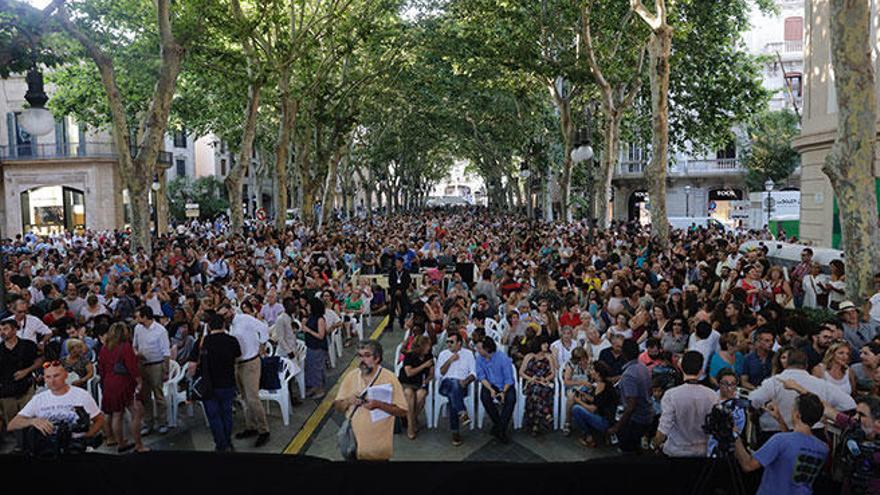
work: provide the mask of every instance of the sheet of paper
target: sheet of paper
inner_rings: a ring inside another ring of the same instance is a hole
[[[374,400],[387,403],[392,403],[393,390],[391,384],[384,384],[382,385],[378,385],[368,388],[366,396],[368,400]],[[372,422],[377,422],[390,416],[388,413],[379,409],[375,409],[370,412]]]

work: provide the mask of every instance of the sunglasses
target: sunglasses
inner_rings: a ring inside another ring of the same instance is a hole
[[[55,367],[62,366],[62,365],[61,361],[57,360],[52,360],[54,361],[47,361],[43,363],[42,368],[47,369],[51,367]]]

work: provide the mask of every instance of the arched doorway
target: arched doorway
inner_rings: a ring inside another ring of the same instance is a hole
[[[639,221],[642,225],[650,223],[650,213],[646,204],[648,201],[648,193],[644,190],[636,190],[630,194],[628,202],[628,221]]]
[[[85,211],[85,196],[83,191],[74,188],[62,186],[45,186],[27,190],[21,193],[21,208],[22,232],[32,231],[40,235],[85,229],[86,222]]]
[[[732,225],[736,222],[742,212],[741,203],[744,198],[744,194],[741,189],[729,187],[720,187],[713,189],[709,189],[707,209],[709,216],[725,224]],[[747,203],[744,210],[747,214],[748,208]]]

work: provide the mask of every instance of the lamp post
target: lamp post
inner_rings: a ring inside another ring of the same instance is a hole
[[[50,111],[45,108],[45,105],[49,99],[44,89],[42,73],[37,68],[35,62],[27,73],[26,78],[28,89],[25,95],[25,99],[28,103],[29,107],[23,111],[20,117],[20,126],[29,134],[36,137],[48,134],[54,130],[55,126],[55,121]]]
[[[689,204],[689,195],[691,190],[691,186],[689,184],[684,186],[684,188],[686,196],[686,217],[690,217]]]
[[[151,189],[153,193],[153,220],[154,228],[157,238],[160,234],[159,229],[159,190],[161,189],[161,185],[157,177],[155,177],[151,185]]]
[[[769,224],[772,210],[773,206],[773,200],[771,194],[775,186],[774,180],[768,178],[768,179],[764,184],[765,191],[767,192],[767,197],[765,202],[767,209],[767,220],[766,224],[769,231]]]
[[[521,165],[519,176],[522,180],[525,194],[527,217],[531,220],[533,212],[532,210],[531,183],[530,179],[531,175],[531,170],[530,172],[528,161],[524,161]]]

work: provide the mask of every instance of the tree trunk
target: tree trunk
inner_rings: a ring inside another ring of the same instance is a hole
[[[330,161],[325,179],[324,189],[322,199],[322,224],[325,225],[329,222],[331,218],[336,196],[336,188],[339,165],[343,158],[343,148],[339,148],[334,154]]]
[[[239,234],[243,232],[244,213],[243,208],[243,193],[242,188],[245,176],[247,175],[251,157],[253,153],[253,145],[256,133],[256,128],[260,102],[261,82],[252,80],[248,87],[248,98],[245,110],[242,136],[238,158],[225,179],[225,183],[229,200],[231,234]],[[261,198],[261,191],[257,191],[257,196]]]
[[[553,189],[554,175],[552,170],[548,170],[545,177],[544,192],[543,190],[544,196],[543,195],[544,203],[543,207],[544,213],[544,221],[551,224],[554,220],[553,207]]]
[[[652,33],[649,45],[649,65],[652,100],[652,156],[645,172],[645,179],[649,186],[649,194],[652,230],[652,236],[661,248],[667,248],[669,240],[669,227],[666,208],[666,182],[668,163],[668,108],[670,67],[669,63],[672,41],[672,28],[665,24]]]
[[[594,202],[599,226],[607,229],[610,225],[611,210],[609,193],[611,189],[614,170],[619,160],[619,136],[622,117],[619,113],[609,113],[606,108],[606,118],[604,134],[605,151],[601,158],[593,193],[595,198]]]
[[[846,266],[847,297],[860,306],[873,294],[873,276],[878,266],[877,248],[880,244],[877,221],[877,201],[873,168],[876,138],[877,112],[870,34],[870,7],[868,1],[831,0],[831,48],[838,107],[838,122],[836,139],[823,167],[824,173],[829,177],[837,199]]]
[[[168,231],[169,208],[167,194],[167,170],[170,166],[156,165],[159,188],[156,194],[156,209],[157,213],[156,218],[156,238],[160,237]]]
[[[132,253],[136,253],[139,248],[143,248],[146,253],[150,253],[151,244],[149,235],[150,231],[151,213],[151,209],[149,201],[150,189],[143,180],[132,180],[128,189],[129,193],[130,219],[131,232],[130,249]],[[143,188],[132,190],[131,185]]]
[[[289,87],[290,78],[289,69],[284,69],[281,74],[278,85],[281,108],[279,128],[275,156],[275,192],[274,196],[275,212],[275,228],[280,231],[285,229],[286,213],[288,204],[287,187],[288,181],[287,172],[290,149],[290,137],[295,127],[296,116],[298,109],[298,102],[291,98]]]

